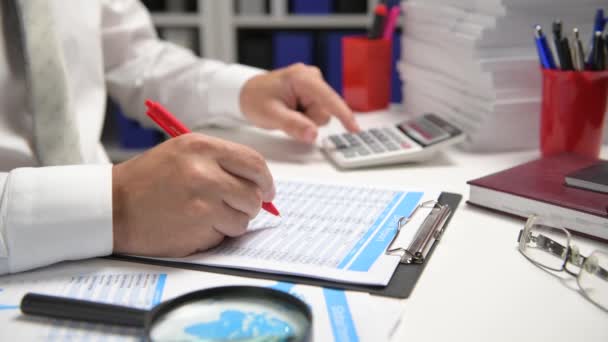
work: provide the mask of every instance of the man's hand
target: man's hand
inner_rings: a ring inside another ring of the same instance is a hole
[[[262,156],[247,147],[194,133],[190,133],[169,140],[138,157],[113,167],[113,214],[114,252],[152,256],[179,257],[212,247],[220,243],[225,236],[239,236],[245,232],[249,221],[257,215],[263,201],[270,201],[276,196],[272,177]]]
[[[291,66],[254,77],[245,83],[240,95],[240,103],[241,109],[249,121],[259,127],[269,129],[279,129],[298,140],[309,143],[315,142],[318,132],[318,126],[326,125],[332,116],[337,117],[348,131],[355,132],[359,129],[352,112],[342,100],[323,79],[321,73],[318,68],[301,64],[295,64]]]

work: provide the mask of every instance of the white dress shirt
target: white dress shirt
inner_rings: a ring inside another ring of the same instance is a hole
[[[239,124],[245,121],[240,113],[239,96],[242,85],[261,70],[238,65],[227,65],[216,61],[199,59],[186,50],[158,40],[147,10],[136,0],[64,0],[50,1],[51,11],[67,67],[69,95],[77,118],[82,152],[86,165],[39,167],[33,148],[32,113],[28,112],[22,60],[15,58],[16,29],[6,25],[8,12],[0,14],[0,274],[17,272],[61,261],[108,255],[113,251],[111,165],[100,142],[107,95],[117,101],[126,114],[148,126],[155,125],[145,116],[144,101],[148,97],[165,105],[188,126],[195,127],[210,124]]]

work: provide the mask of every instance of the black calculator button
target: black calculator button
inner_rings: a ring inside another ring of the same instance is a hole
[[[373,136],[380,141],[384,143],[390,140],[381,130],[377,129],[371,129],[370,131]]]
[[[343,149],[348,147],[348,144],[341,139],[340,136],[336,135],[333,135],[329,137],[330,140],[334,145],[337,149]]]
[[[382,134],[380,130],[376,128],[372,129],[370,129],[369,132],[370,133],[373,135],[378,138],[378,136]]]
[[[369,145],[369,146],[375,154],[376,153],[381,153],[386,151],[382,146],[376,143],[373,143]]]
[[[366,148],[362,146],[361,146],[357,148],[357,154],[361,156],[367,156],[371,154],[371,152]]]
[[[385,142],[384,145],[388,151],[394,151],[399,150],[398,146],[391,142]]]
[[[347,133],[342,135],[342,138],[347,141],[350,146],[359,146],[361,145],[361,141],[354,135],[350,133]]]
[[[389,129],[385,129],[384,132],[390,137],[394,140],[394,142],[400,143],[405,140],[393,131]]]
[[[347,150],[343,150],[342,153],[345,158],[352,158],[356,156],[356,154],[355,150],[351,149],[345,149]]]
[[[365,143],[370,144],[374,142],[374,140],[372,136],[367,132],[362,132],[358,134],[360,135],[359,136]]]
[[[391,140],[385,135],[381,135],[377,137],[379,141],[383,142],[387,142]]]

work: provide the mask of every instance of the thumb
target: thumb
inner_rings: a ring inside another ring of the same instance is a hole
[[[314,143],[318,133],[317,125],[302,113],[287,107],[282,103],[276,105],[271,109],[272,113],[270,113],[275,122],[273,126],[284,131],[287,134],[297,140],[308,143]]]

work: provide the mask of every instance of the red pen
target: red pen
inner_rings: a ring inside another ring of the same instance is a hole
[[[146,114],[168,134],[173,137],[192,132],[180,122],[167,110],[158,103],[146,99],[145,104],[148,110]],[[276,207],[270,202],[262,202],[262,208],[273,215],[280,216],[280,214]]]

